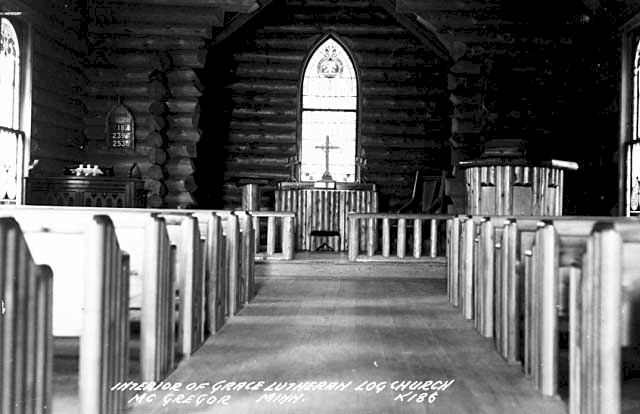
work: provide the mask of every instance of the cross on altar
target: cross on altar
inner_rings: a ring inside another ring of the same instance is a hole
[[[324,146],[316,146],[315,148],[324,150],[325,152],[325,171],[322,177],[323,182],[324,181],[332,181],[333,179],[329,171],[329,151],[332,149],[339,149],[340,147],[330,145],[329,136],[326,136],[326,142]]]

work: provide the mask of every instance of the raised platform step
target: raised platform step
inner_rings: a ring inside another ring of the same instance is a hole
[[[256,277],[305,277],[346,278],[393,278],[446,279],[447,261],[446,257],[426,258],[415,260],[408,258],[403,261],[396,258],[385,260],[348,262],[346,252],[300,252],[295,255],[293,260],[260,260],[256,261],[255,273]]]

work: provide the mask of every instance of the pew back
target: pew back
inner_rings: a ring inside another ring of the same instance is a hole
[[[72,223],[53,222],[44,229],[41,224],[25,220],[21,221],[26,240],[35,260],[50,263],[54,276],[53,329],[63,335],[76,335],[80,336],[79,384],[80,412],[89,412],[101,414],[116,414],[124,412],[125,402],[123,393],[110,393],[110,387],[127,379],[128,373],[129,299],[129,256],[120,249],[112,221],[106,216],[95,216],[89,221],[78,220]],[[64,291],[54,288],[59,279],[67,286],[73,286],[70,290]],[[64,311],[81,315],[81,318],[66,319]],[[78,309],[70,309],[65,302],[73,303]]]
[[[141,210],[120,210],[108,211],[120,245],[130,256],[130,279],[129,304],[131,309],[140,310],[140,362],[141,378],[146,381],[157,381],[167,376],[174,367],[175,295],[174,269],[175,255],[172,250],[166,223],[163,218]],[[90,222],[95,214],[104,211],[100,209],[36,207],[31,206],[0,209],[0,214],[10,213],[37,235],[32,242],[40,245],[38,251],[53,256],[53,260],[65,262],[65,255],[46,247],[50,242],[54,246],[64,246],[64,250],[81,251],[84,247],[83,241],[74,236],[71,231],[82,232],[86,223]],[[66,298],[68,291],[81,288],[81,282],[56,277],[54,297],[66,299],[55,301],[55,312],[66,316],[55,318],[56,321],[65,321],[66,329],[70,328],[68,321],[76,320],[76,328],[66,334],[58,326],[54,327],[57,336],[77,336],[80,315],[74,311],[78,306],[79,296]],[[78,260],[60,265],[77,268],[82,265]],[[43,229],[50,231],[49,235],[38,234]]]
[[[0,377],[0,411],[9,414],[33,414],[45,412],[51,404],[52,338],[52,298],[53,292],[51,267],[44,265],[37,265],[34,261],[18,224],[13,218],[4,217],[0,219],[0,298],[2,298],[2,317],[0,321],[0,363],[2,370]]]

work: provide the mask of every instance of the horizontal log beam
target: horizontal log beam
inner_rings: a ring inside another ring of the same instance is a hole
[[[165,181],[167,190],[170,192],[192,192],[196,190],[197,186],[194,177],[190,175],[185,177],[177,178],[169,178]]]
[[[248,143],[263,144],[263,143],[270,144],[280,144],[284,145],[295,144],[297,141],[297,135],[295,131],[287,133],[275,134],[277,133],[270,133],[263,131],[253,133],[242,130],[232,131],[229,135],[229,142],[236,144]]]
[[[438,0],[396,0],[396,11],[402,13],[412,13],[419,14],[423,12],[440,11],[449,11],[453,12],[465,10],[497,10],[500,6],[500,0],[490,1],[482,1],[468,0],[460,1]]]
[[[187,25],[192,24],[197,26],[208,25],[215,27],[222,27],[224,24],[224,11],[214,7],[184,7],[174,4],[170,5],[155,5],[152,7],[142,4],[129,4],[125,7],[115,4],[100,8],[99,13],[96,13],[95,22],[99,25],[115,25],[113,24],[126,25],[151,24],[156,25]]]
[[[234,145],[228,145],[226,148],[229,153],[235,156],[248,156],[262,158],[272,156],[273,154],[284,155],[290,157],[297,154],[297,149],[295,145],[266,145],[244,144],[238,144]]]
[[[88,56],[90,61],[98,59],[100,63],[112,65],[114,69],[123,68],[134,71],[139,69],[146,70],[157,70],[162,72],[166,72],[171,68],[172,60],[169,56],[163,53],[159,53],[138,51],[132,51],[113,53],[102,53],[99,51],[94,51],[94,55],[97,53],[98,57],[94,56]]]
[[[167,147],[167,152],[170,157],[180,157],[197,158],[197,144],[193,143],[172,143]]]
[[[197,128],[173,128],[167,131],[167,137],[169,142],[191,142],[195,143],[199,141],[202,134],[201,130]]]
[[[89,82],[107,82],[130,83],[148,83],[153,72],[153,70],[149,68],[136,68],[132,69],[126,68],[116,68],[112,69],[87,67],[84,73]]]
[[[196,205],[196,202],[191,193],[187,192],[181,192],[177,193],[169,192],[164,198],[164,202],[167,207],[170,208],[184,207],[188,207]]]
[[[292,133],[297,131],[297,121],[283,122],[243,122],[232,120],[230,123],[230,129],[234,131],[244,131],[249,133],[253,133],[269,129],[272,134],[277,135]]]
[[[199,113],[187,114],[189,113],[181,113],[168,116],[167,121],[170,128],[198,128],[199,118]]]
[[[300,77],[300,69],[299,65],[292,65],[274,64],[267,66],[263,64],[251,62],[238,65],[235,72],[236,76],[243,78],[256,79],[254,78],[271,79],[279,79],[297,81]]]
[[[248,13],[254,11],[258,6],[257,0],[135,0],[134,3],[151,6],[169,6],[192,7],[206,9],[213,9],[213,8],[231,12]],[[122,0],[110,1],[116,3],[120,3]],[[104,3],[109,4],[110,0]]]
[[[176,37],[155,35],[133,36],[122,35],[118,36],[109,35],[103,36],[93,34],[90,39],[90,43],[94,49],[105,49],[109,51],[116,49],[150,51],[157,50],[162,51],[166,50],[197,49],[205,47],[205,43],[203,38],[191,37]]]
[[[227,88],[234,91],[239,92],[272,93],[276,93],[286,95],[297,95],[298,90],[298,86],[297,82],[290,82],[286,84],[278,81],[272,81],[259,79],[251,82],[239,82],[228,85]]]
[[[151,36],[164,36],[209,39],[212,35],[212,27],[208,24],[199,26],[195,25],[164,25],[160,24],[156,25],[152,24],[138,25],[121,25],[117,24],[111,25],[98,25],[92,22],[89,26],[88,32],[93,34],[112,35]]]
[[[196,109],[199,104],[199,97],[181,97],[177,98],[173,97],[167,101],[167,105],[171,113],[195,113]]]
[[[130,97],[147,97],[153,100],[158,100],[163,99],[169,96],[169,93],[164,85],[160,82],[150,82],[146,84],[130,85],[116,85],[105,83],[106,84],[93,83],[87,86],[86,90],[89,95],[107,97],[125,96]]]
[[[202,95],[202,90],[198,89],[196,85],[192,83],[182,83],[178,84],[169,84],[169,91],[173,97],[198,97]]]
[[[263,36],[269,34],[277,36],[281,33],[288,33],[286,34],[296,33],[302,35],[310,35],[323,34],[329,32],[333,32],[343,36],[391,36],[406,33],[406,30],[399,26],[395,25],[380,25],[380,26],[363,23],[364,24],[353,25],[345,24],[338,22],[333,23],[308,25],[303,24],[297,25],[267,26],[257,30],[256,33]]]
[[[250,108],[242,107],[235,107],[232,111],[232,117],[238,120],[243,119],[248,119],[269,120],[276,121],[280,120],[286,122],[296,118],[298,111],[296,108],[282,109],[283,110],[273,109],[265,106],[258,108],[248,107]]]
[[[173,64],[175,68],[204,68],[206,62],[207,50],[203,48],[197,49],[174,50],[170,52]]]

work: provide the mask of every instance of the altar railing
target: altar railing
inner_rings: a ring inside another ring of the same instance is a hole
[[[394,261],[427,260],[437,257],[444,257],[446,253],[446,220],[452,217],[451,215],[375,213],[348,213],[349,243],[348,256],[350,261],[385,260]],[[366,240],[362,244],[361,240]]]
[[[293,258],[295,247],[295,236],[296,232],[295,223],[295,214],[291,212],[251,211],[250,213],[253,219],[253,223],[256,251],[256,259],[260,260],[269,259],[281,259],[290,260]],[[266,251],[262,250],[262,242],[261,225],[266,221]]]

